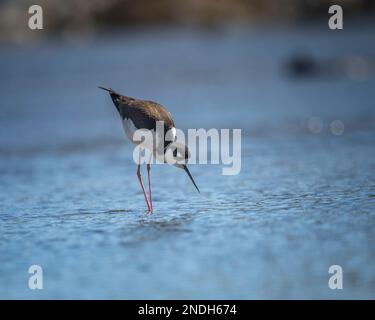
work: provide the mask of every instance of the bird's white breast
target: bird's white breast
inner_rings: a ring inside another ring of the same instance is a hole
[[[124,118],[123,121],[123,127],[126,135],[130,141],[136,144],[138,144],[142,141],[136,140],[134,138],[134,134],[138,129],[130,118]],[[155,130],[150,130],[150,131],[152,135],[152,141],[147,141],[149,142],[148,144],[146,140],[142,142],[142,146],[148,149],[153,153],[155,152],[153,152],[157,146],[156,147],[157,141],[162,142],[162,146],[164,146],[164,142],[156,139],[156,134]],[[170,134],[171,135],[167,136],[169,140],[174,141],[176,137],[176,127],[175,129],[174,127],[170,129]],[[138,137],[142,136],[142,132]],[[147,129],[140,129],[142,130],[146,130],[147,132]],[[147,137],[146,133],[145,136]]]
[[[126,136],[127,134],[128,139],[134,143],[136,143],[133,138],[134,134],[137,129],[134,124],[132,120],[129,118],[124,118],[123,121],[123,126]]]
[[[146,148],[152,152],[154,149],[156,145],[156,137],[155,130],[150,130],[142,128],[137,128],[133,122],[130,118],[124,118],[123,121],[123,127],[126,134],[129,140],[135,144],[142,144],[142,147]],[[140,130],[136,136],[134,138],[134,133],[138,130]],[[151,136],[148,134],[151,133]]]

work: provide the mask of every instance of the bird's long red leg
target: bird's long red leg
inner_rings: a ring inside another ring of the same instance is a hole
[[[152,197],[151,184],[151,180],[150,169],[151,155],[148,163],[147,166],[148,177],[149,187],[149,196],[151,208],[150,214],[154,213],[153,212]]]
[[[141,177],[140,164],[140,152],[141,152],[139,149],[139,159],[138,163],[137,176],[141,186],[145,199],[148,208],[148,212],[152,212],[152,210],[149,203],[146,192],[145,191],[144,185]]]

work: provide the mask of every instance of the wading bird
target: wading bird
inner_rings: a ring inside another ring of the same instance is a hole
[[[139,129],[151,130],[154,138],[152,142],[155,142],[155,138],[157,123],[161,121],[164,123],[164,132],[161,142],[162,158],[166,164],[167,150],[171,151],[173,143],[176,139],[176,130],[171,113],[163,106],[155,102],[151,101],[142,100],[125,96],[120,94],[109,88],[99,87],[101,89],[108,91],[113,102],[121,117],[124,130],[130,141],[136,144],[140,144],[140,141],[134,139],[134,133]],[[179,145],[175,145],[172,152],[174,157],[182,159],[184,163],[176,162],[173,165],[184,170],[188,175],[198,192],[200,192],[193,178],[186,165],[190,155],[190,153],[186,145],[180,143]],[[141,175],[140,166],[140,162],[141,150],[139,150],[137,176],[143,192],[148,209],[148,213],[153,214],[150,168],[151,156],[147,164],[149,195],[149,200],[145,190]],[[152,156],[157,157],[157,147],[156,142],[151,145],[146,147],[150,152]],[[166,139],[167,132],[169,132],[170,137]]]

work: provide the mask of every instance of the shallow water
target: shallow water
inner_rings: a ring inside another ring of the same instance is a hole
[[[282,70],[290,54],[300,50],[311,52],[321,59],[333,59],[352,55],[375,56],[375,43],[370,40],[374,30],[367,26],[338,34],[324,29],[304,28],[297,31],[234,30],[218,32],[197,32],[189,30],[143,32],[108,35],[81,44],[53,42],[34,47],[2,47],[0,53],[1,106],[0,111],[0,211],[1,222],[0,259],[0,298],[142,298],[146,299],[179,298],[375,298],[375,258],[373,245],[375,238],[374,202],[375,198],[375,148],[374,74],[360,80],[342,75],[297,79],[289,78]],[[220,165],[192,165],[191,171],[202,193],[198,194],[184,172],[169,166],[153,166],[152,173],[155,214],[149,217],[135,174],[136,168],[132,160],[132,146],[125,140],[118,115],[107,95],[98,89],[98,85],[108,86],[131,96],[156,100],[167,106],[180,128],[242,128],[242,170],[238,176],[222,176]],[[28,267],[33,264],[42,265],[44,273],[44,290],[28,290]],[[328,289],[328,267],[336,263],[344,269],[344,290]],[[311,133],[307,124],[310,117],[318,117],[323,125],[321,133]],[[343,135],[333,135],[329,124],[334,120],[343,121],[345,128]]]

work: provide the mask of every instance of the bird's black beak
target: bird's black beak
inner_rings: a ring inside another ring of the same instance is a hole
[[[186,165],[184,165],[183,168],[188,175],[194,185],[199,193],[200,193],[200,191],[195,182],[191,174]]]

